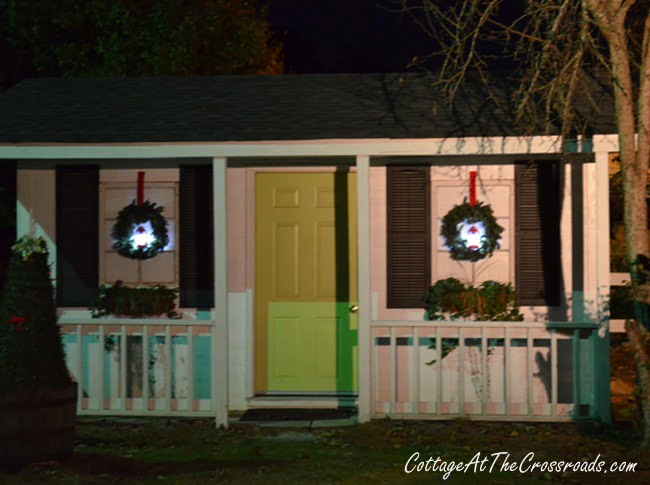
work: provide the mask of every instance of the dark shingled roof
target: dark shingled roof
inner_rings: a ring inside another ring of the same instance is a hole
[[[503,106],[496,110],[492,103],[476,92],[465,92],[450,110],[436,94],[429,77],[417,74],[303,74],[299,75],[94,79],[46,78],[25,80],[0,96],[0,143],[26,143],[197,142],[385,138],[439,138],[455,136],[498,136],[530,134],[530,127],[517,126],[504,113]],[[615,133],[611,111],[595,116],[594,133]],[[542,134],[545,130],[540,126],[534,132]]]

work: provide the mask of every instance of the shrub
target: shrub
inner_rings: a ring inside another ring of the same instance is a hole
[[[54,387],[70,384],[71,380],[65,362],[63,349],[57,319],[53,288],[50,276],[46,243],[42,238],[24,236],[13,246],[5,289],[0,301],[0,393],[19,387],[33,388]]]

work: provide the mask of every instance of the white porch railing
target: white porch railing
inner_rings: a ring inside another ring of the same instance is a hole
[[[74,378],[79,384],[77,411],[79,415],[136,415],[181,416],[215,416],[216,394],[212,372],[218,372],[214,356],[216,329],[213,322],[205,320],[148,319],[128,321],[117,319],[103,319],[80,323],[60,323],[67,365]]]
[[[560,421],[593,416],[595,393],[593,325],[569,323],[555,324],[520,322],[382,322],[371,322],[372,364],[371,417],[379,418],[451,419],[461,417],[489,420],[546,421]]]

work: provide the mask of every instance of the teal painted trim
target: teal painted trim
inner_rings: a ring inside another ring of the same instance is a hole
[[[179,335],[177,336],[173,336],[172,339],[172,344],[175,345],[187,345],[188,343],[188,337],[185,335]]]
[[[178,370],[176,364],[178,360],[178,356],[179,346],[183,346],[187,348],[188,339],[187,336],[181,336],[172,336],[171,341],[172,345],[171,350],[171,374],[172,398],[178,398],[178,389],[176,389],[176,384],[177,380],[176,377]]]
[[[104,361],[104,380],[103,399],[111,399],[111,384],[110,382],[111,372],[110,372],[112,352],[106,352],[103,343],[100,346],[100,352],[102,353]],[[105,338],[112,338],[114,345],[114,349],[119,349],[121,346],[120,338],[119,335],[109,335],[111,334],[105,336]]]
[[[595,356],[594,360],[595,384],[595,413],[603,423],[612,424],[611,416],[610,361],[610,334],[607,328],[603,336],[599,336],[597,331],[593,332],[592,338],[594,341],[594,352]]]
[[[194,355],[193,364],[194,380],[193,384],[194,390],[194,394],[193,399],[211,399],[211,377],[212,373],[211,354],[211,336],[194,336]]]
[[[579,151],[580,144],[578,140],[576,139],[565,139],[563,146],[565,152],[568,153],[578,153]]]
[[[579,340],[580,350],[579,368],[582,372],[580,383],[580,398],[579,403],[582,405],[590,405],[590,415],[594,416],[595,408],[595,375],[594,348],[593,331],[591,336]]]
[[[594,147],[593,146],[593,139],[591,138],[583,138],[582,142],[581,151],[583,153],[589,153],[593,152]]]
[[[90,375],[89,369],[90,349],[90,345],[94,344],[98,344],[99,340],[98,335],[84,335],[82,339],[82,354],[80,357],[82,360],[83,375],[82,382],[83,397],[89,397],[89,383]]]
[[[578,419],[580,416],[579,410],[581,401],[580,394],[581,387],[580,386],[581,377],[580,358],[579,331],[575,329],[572,336],[572,351],[573,391],[572,402],[573,400],[573,415],[574,419]]]
[[[572,296],[571,303],[573,319],[577,322],[586,322],[590,321],[587,315],[585,301],[585,296],[584,291],[573,291]]]
[[[62,344],[64,345],[77,343],[76,342],[76,334],[74,333],[67,333],[69,334],[65,334],[61,335]]]
[[[212,320],[211,315],[211,311],[209,310],[197,310],[196,313],[197,320],[206,321]]]
[[[70,366],[68,359],[68,356],[66,352],[66,346],[68,345],[72,345],[76,344],[77,339],[76,338],[76,333],[67,333],[69,334],[65,334],[61,335],[61,341],[63,348],[65,361],[69,368]]]
[[[155,366],[160,357],[160,351],[159,347],[165,343],[165,336],[159,335],[149,336],[149,348],[148,369],[147,371],[149,387],[149,397],[152,398],[156,395],[158,389],[157,388],[161,386],[161,383],[157,383],[154,371]]]

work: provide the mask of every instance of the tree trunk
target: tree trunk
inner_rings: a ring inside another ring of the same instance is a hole
[[[642,447],[647,448],[650,444],[650,368],[647,364],[650,359],[650,333],[638,322],[634,320],[628,320],[626,323],[626,331],[631,344],[633,356],[637,365],[638,385],[638,400],[643,420],[643,438]]]
[[[635,320],[626,322],[626,329],[637,368],[637,380],[640,408],[644,424],[643,447],[648,447],[650,440],[650,361],[647,305],[645,301],[650,297],[650,290],[646,287],[644,270],[648,270],[648,258],[650,254],[648,241],[646,191],[649,153],[648,129],[650,113],[647,98],[650,91],[648,80],[643,74],[650,68],[649,53],[647,46],[650,23],[646,20],[644,32],[642,61],[637,109],[635,114],[635,93],[625,21],[631,3],[620,2],[615,0],[603,2],[587,0],[586,5],[608,43],[614,92],[624,195],[624,221],[627,250],[626,256],[633,286],[640,285],[635,294],[634,309]]]

